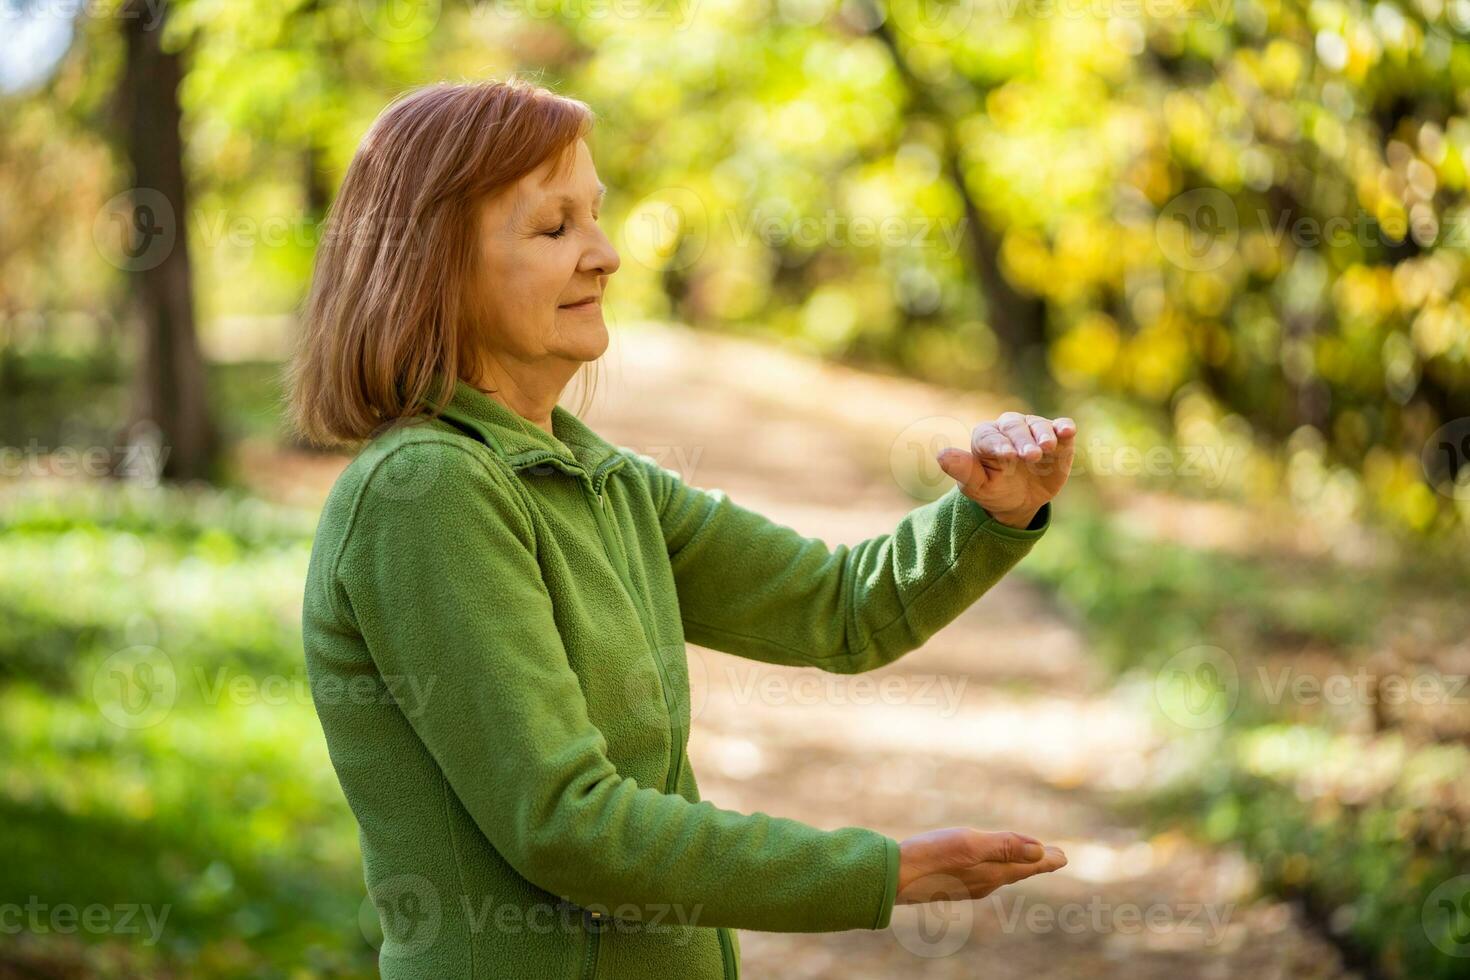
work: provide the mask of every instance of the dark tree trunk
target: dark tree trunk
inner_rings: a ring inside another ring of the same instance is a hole
[[[306,210],[306,220],[310,227],[313,242],[319,242],[321,223],[325,217],[331,202],[331,189],[327,184],[320,151],[314,146],[308,145],[302,154],[304,194]]]
[[[988,311],[987,320],[1005,356],[1018,371],[1017,387],[1032,397],[1039,393],[1046,338],[1046,308],[1043,300],[1017,289],[1002,272],[1000,257],[1000,234],[985,217],[965,176],[963,148],[958,145],[951,102],[968,103],[984,95],[982,90],[946,94],[934,91],[915,73],[891,27],[875,14],[875,37],[883,43],[916,109],[934,119],[942,135],[941,155],[945,174],[962,201],[969,252],[979,291]]]
[[[218,441],[208,406],[205,366],[196,337],[190,265],[186,233],[188,200],[183,169],[178,88],[181,76],[180,56],[161,47],[162,17],[139,0],[131,0],[122,11],[126,49],[123,100],[127,155],[132,169],[131,245],[127,260],[143,334],[137,371],[132,449],[155,432],[162,478],[173,480],[206,479],[211,477]]]

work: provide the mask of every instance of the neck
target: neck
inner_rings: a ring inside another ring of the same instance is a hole
[[[491,361],[479,370],[464,375],[464,381],[504,405],[528,422],[555,436],[552,418],[552,411],[576,366],[571,364],[571,372],[566,372],[557,365],[556,369],[528,370],[507,370],[505,365]]]

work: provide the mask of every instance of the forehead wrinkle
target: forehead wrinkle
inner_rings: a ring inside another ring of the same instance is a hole
[[[569,208],[575,206],[576,201],[571,195],[563,194],[559,196],[559,201],[563,208]],[[594,204],[600,204],[607,190],[606,185],[599,181],[598,184],[598,190],[594,200]]]
[[[527,222],[540,213],[548,202],[559,203],[563,212],[575,206],[576,202],[569,194],[554,195],[542,191],[539,199],[522,189],[514,197],[511,212],[511,223]],[[597,183],[597,190],[595,205],[600,205],[608,189],[606,184],[599,179]]]
[[[549,201],[557,203],[565,210],[576,206],[577,200],[569,194],[563,193],[559,195],[546,195],[534,205],[525,205],[525,211],[538,211]],[[597,191],[594,202],[595,205],[600,205],[604,198],[607,191],[607,185],[600,180],[597,184]]]

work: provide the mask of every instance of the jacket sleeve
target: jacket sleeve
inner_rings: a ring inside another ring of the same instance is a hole
[[[694,487],[644,454],[633,454],[649,481],[674,573],[686,638],[698,644],[754,660],[793,666],[815,666],[834,673],[860,673],[884,666],[916,648],[972,604],[1020,560],[1049,527],[1051,503],[1044,505],[1026,530],[999,523],[955,485],[937,499],[910,510],[892,531],[855,544],[830,547],[734,502],[724,490]]]
[[[889,836],[856,826],[825,831],[804,823],[758,812],[746,814],[664,793],[620,774],[606,755],[606,738],[591,720],[577,676],[569,663],[539,567],[534,527],[510,472],[461,446],[412,442],[393,451],[367,478],[336,566],[341,616],[362,634],[378,671],[408,681],[400,689],[429,692],[404,710],[408,720],[491,845],[528,881],[567,900],[623,918],[783,932],[883,929],[889,922],[897,890],[899,844]]]

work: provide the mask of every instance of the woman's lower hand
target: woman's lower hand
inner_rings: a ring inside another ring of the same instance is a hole
[[[1001,886],[1038,874],[1057,870],[1067,864],[1066,856],[1059,848],[1045,845],[1030,836],[1009,832],[988,832],[959,827],[929,831],[902,841],[898,889],[895,904],[915,904],[933,901],[983,898]]]

